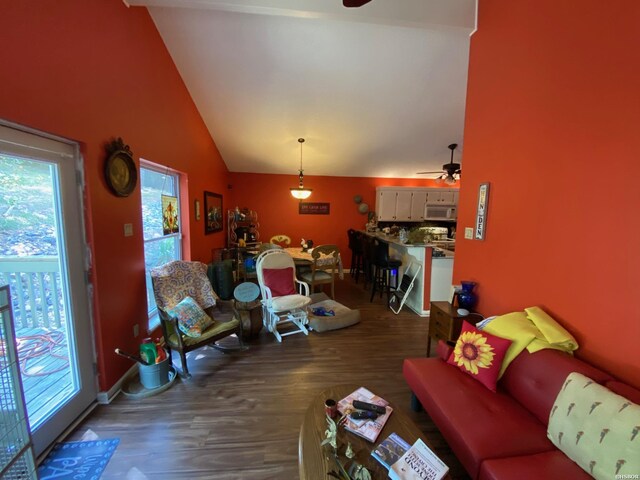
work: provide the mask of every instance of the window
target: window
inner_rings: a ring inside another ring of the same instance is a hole
[[[179,176],[160,167],[150,165],[142,162],[140,170],[141,184],[143,230],[144,242],[146,286],[149,322],[149,331],[159,325],[159,321],[151,281],[150,270],[173,260],[181,260],[181,233],[176,233],[168,235],[163,235],[162,215],[162,206],[161,195],[169,195],[179,197]]]

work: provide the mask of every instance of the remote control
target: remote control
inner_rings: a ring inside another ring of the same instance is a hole
[[[352,403],[354,408],[364,410],[375,412],[379,414],[386,414],[386,407],[381,406],[365,402],[354,400]]]
[[[362,410],[364,411],[360,411],[352,412],[349,416],[353,419],[359,420],[364,419],[370,419],[374,420],[379,416],[377,412]]]

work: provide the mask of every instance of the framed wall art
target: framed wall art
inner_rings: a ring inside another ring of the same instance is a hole
[[[204,194],[205,229],[205,234],[208,234],[220,231],[223,229],[222,195],[205,191]]]
[[[475,240],[484,240],[486,232],[486,225],[488,205],[489,195],[489,183],[480,184],[479,190],[476,223]]]

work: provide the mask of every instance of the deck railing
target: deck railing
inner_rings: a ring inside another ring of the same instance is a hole
[[[0,284],[9,284],[11,289],[15,328],[62,328],[63,298],[58,257],[43,256],[41,257],[0,257]]]

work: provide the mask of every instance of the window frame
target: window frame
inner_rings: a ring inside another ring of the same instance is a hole
[[[179,211],[182,212],[183,204],[182,206],[180,187],[182,178],[180,173],[167,167],[140,158],[140,177],[141,199],[141,214],[142,216],[143,201],[142,188],[143,190],[142,177],[142,171],[143,169],[172,178],[174,186],[174,192],[167,193],[178,198]],[[146,254],[147,250],[146,245],[158,242],[171,238],[174,240],[174,260],[182,260],[184,251],[182,243],[183,239],[182,231],[184,227],[181,221],[180,232],[146,239],[144,232],[144,216],[142,219],[142,226],[143,248],[145,260],[145,288],[151,288],[147,283],[150,273],[147,267]],[[156,305],[151,310],[147,304],[148,321],[147,328],[147,333],[151,332],[160,326],[160,321]]]

